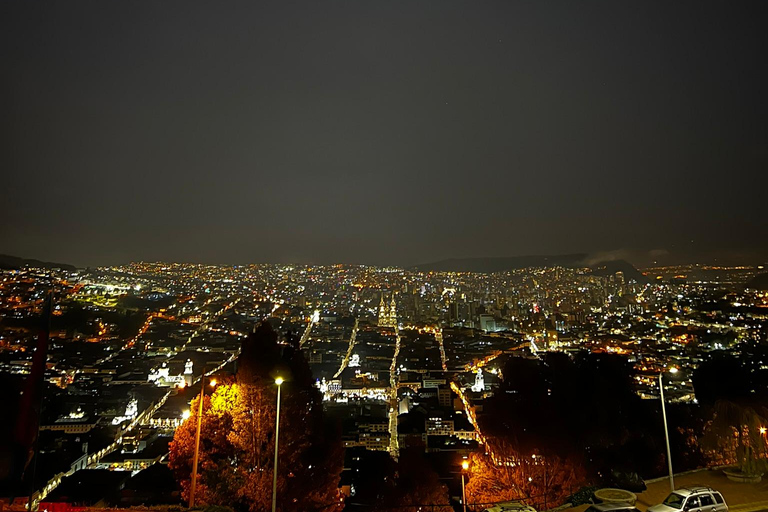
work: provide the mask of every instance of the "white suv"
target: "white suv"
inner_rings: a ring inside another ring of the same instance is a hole
[[[721,493],[709,487],[701,486],[693,486],[678,489],[673,492],[665,499],[663,503],[648,508],[648,512],[728,512],[728,507]]]
[[[483,512],[537,512],[534,508],[523,503],[518,501],[512,501],[508,502],[498,503],[490,508],[485,509]]]

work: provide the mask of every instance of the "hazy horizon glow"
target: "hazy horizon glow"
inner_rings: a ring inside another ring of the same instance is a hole
[[[0,252],[85,266],[140,261],[356,263],[410,265],[455,257],[617,252],[641,264],[686,260],[756,262],[768,260],[768,218],[764,201],[768,159],[768,72],[763,62],[768,46],[763,25],[768,9],[765,3],[488,2],[484,4],[399,2],[287,2],[218,6],[196,2],[4,2],[0,7],[0,40],[4,46],[0,166],[5,170],[0,197]]]

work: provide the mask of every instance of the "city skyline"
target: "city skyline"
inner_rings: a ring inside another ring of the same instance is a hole
[[[565,266],[571,268],[594,268],[605,264],[628,265],[639,270],[657,267],[682,265],[763,267],[768,261],[768,252],[757,250],[727,250],[712,252],[688,253],[681,251],[676,252],[663,249],[647,250],[628,250],[621,249],[578,253],[521,254],[515,255],[491,256],[444,257],[416,262],[339,260],[307,257],[276,260],[257,259],[224,261],[187,256],[177,260],[142,258],[124,260],[108,259],[88,264],[61,260],[52,261],[33,255],[23,255],[0,252],[0,267],[11,268],[47,266],[62,266],[78,268],[93,268],[119,266],[134,263],[157,263],[225,266],[272,265],[324,266],[333,265],[358,265],[384,268],[389,267],[407,269],[434,269],[440,271],[462,271],[490,273],[533,267]]]
[[[197,497],[204,503],[229,505],[237,512],[262,512],[272,496],[263,486],[278,475],[278,502],[307,499],[305,510],[334,501],[338,510],[363,510],[380,499],[382,482],[393,481],[385,496],[394,508],[414,502],[448,512],[470,498],[475,512],[517,496],[538,511],[566,502],[576,489],[593,484],[637,491],[667,471],[659,400],[668,402],[671,423],[669,453],[676,471],[701,470],[691,477],[699,481],[708,466],[728,464],[745,469],[768,463],[764,406],[768,390],[768,353],[765,342],[768,295],[763,266],[661,266],[639,272],[627,267],[566,268],[555,262],[507,271],[461,272],[352,265],[209,265],[174,263],[143,263],[91,269],[49,269],[33,266],[0,271],[0,389],[15,421],[4,423],[0,446],[0,496],[18,512],[28,502],[13,491],[24,481],[40,511],[72,502],[121,505],[194,503],[190,486],[196,439],[201,439],[199,477],[204,487],[221,477],[215,463],[239,473]],[[38,466],[31,476],[24,468],[33,438],[13,426],[30,420],[25,385],[37,379],[42,385]],[[723,399],[752,405],[748,440],[732,436],[732,423],[710,421]],[[276,386],[283,386],[286,423],[280,423],[281,441],[327,450],[310,463],[272,438]],[[271,471],[275,452],[295,476],[248,471],[242,456]],[[729,479],[722,475],[712,483],[732,505],[753,499],[723,487]],[[637,472],[633,481],[603,472],[605,467]],[[500,462],[503,458],[529,461],[519,470]],[[322,476],[321,496],[304,491]],[[744,442],[753,447],[755,457],[741,456]],[[423,479],[418,492],[409,486],[414,477]]]

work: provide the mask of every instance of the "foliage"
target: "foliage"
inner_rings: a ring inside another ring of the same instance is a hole
[[[662,473],[664,468],[664,446],[662,422],[658,402],[643,401],[636,393],[631,377],[633,370],[625,357],[619,355],[579,353],[571,357],[563,353],[547,353],[539,360],[511,357],[503,369],[504,380],[498,392],[485,402],[483,412],[479,417],[481,429],[487,436],[510,444],[516,453],[559,457],[585,467],[590,478],[597,479],[599,473],[611,469],[634,471],[646,476]]]
[[[585,486],[580,489],[571,495],[567,500],[572,506],[576,506],[584,504],[591,503],[591,501],[595,491],[600,488],[597,486]]]
[[[725,351],[715,351],[697,368],[692,377],[697,399],[701,403],[707,405],[713,405],[719,400],[725,400],[746,405],[757,406],[768,402],[768,370],[762,362],[768,358],[768,345],[744,341],[739,346],[740,355],[736,356]]]
[[[768,471],[768,448],[765,434],[760,430],[768,425],[768,420],[752,407],[725,400],[720,400],[715,403],[713,420],[708,424],[701,443],[716,463],[730,463],[735,462],[743,473],[751,474]]]
[[[330,512],[340,509],[341,503],[338,484],[342,466],[342,449],[338,438],[328,435],[323,429],[321,397],[312,384],[309,369],[300,352],[289,346],[279,346],[269,324],[263,323],[244,344],[238,364],[237,381],[218,386],[212,395],[204,397],[201,436],[197,501],[203,504],[231,506],[237,510],[263,511],[271,508],[277,391],[274,378],[278,373],[287,380],[281,387],[281,399],[277,496],[278,510],[285,511],[321,509]],[[178,428],[171,447],[169,464],[179,478],[184,499],[188,499],[199,399],[192,402],[192,416]]]
[[[233,509],[229,507],[225,506],[215,505],[205,507],[202,511],[203,512],[233,512]]]
[[[469,471],[469,481],[466,488],[468,502],[475,508],[482,509],[484,505],[506,501],[522,500],[537,508],[549,508],[561,504],[577,489],[586,484],[586,474],[580,461],[552,455],[543,456],[539,453],[526,453],[516,450],[511,443],[497,440],[489,440],[488,453],[471,455]]]
[[[423,446],[412,446],[401,450],[399,459],[396,463],[389,456],[377,457],[377,464],[366,466],[366,479],[361,482],[354,501],[365,504],[364,510],[374,512],[420,511],[429,512],[453,512],[446,486],[440,483],[438,476],[425,459]]]

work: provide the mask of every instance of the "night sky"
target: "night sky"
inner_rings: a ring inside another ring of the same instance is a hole
[[[453,257],[631,251],[640,265],[650,259],[768,259],[768,2],[636,1],[367,1],[246,2],[4,1],[0,5],[0,253],[85,265],[164,260],[222,263],[279,262],[340,262],[407,265]]]

